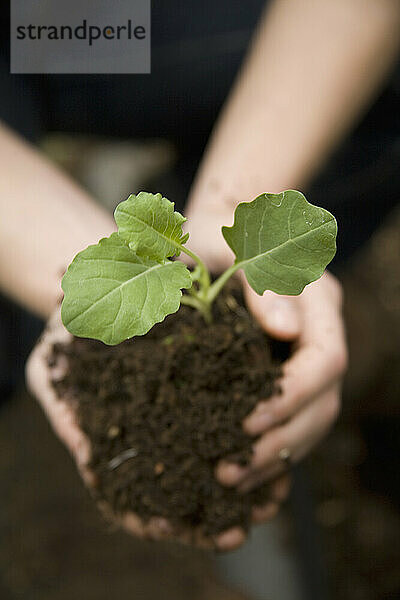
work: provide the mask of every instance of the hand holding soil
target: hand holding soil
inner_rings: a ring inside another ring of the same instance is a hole
[[[299,297],[281,297],[267,291],[262,297],[256,295],[244,281],[244,289],[248,308],[266,332],[274,338],[294,342],[294,353],[283,365],[279,382],[281,393],[258,403],[256,409],[244,420],[244,428],[251,435],[260,436],[254,445],[254,453],[250,464],[244,468],[230,463],[221,463],[218,470],[219,479],[226,485],[239,486],[240,490],[247,491],[264,482],[276,477],[286,470],[287,466],[282,458],[282,451],[288,451],[290,462],[297,462],[304,458],[327,433],[337,418],[340,408],[341,379],[346,365],[346,349],[341,311],[341,290],[338,281],[327,271],[320,280],[309,285]]]
[[[56,364],[49,366],[49,360],[54,344],[69,344],[72,337],[61,324],[59,308],[53,315],[48,324],[45,331],[31,355],[27,365],[27,379],[29,387],[42,406],[54,430],[72,454],[83,479],[88,488],[96,496],[97,477],[89,466],[91,459],[91,450],[89,440],[77,424],[77,416],[71,403],[58,397],[51,381],[63,378],[67,365],[61,356]],[[112,519],[131,533],[140,537],[155,539],[175,539],[202,547],[215,548],[222,550],[231,550],[240,545],[246,538],[245,532],[238,526],[216,536],[207,537],[200,532],[200,528],[186,530],[172,526],[165,517],[154,517],[144,521],[132,512],[123,516],[114,514],[110,505],[103,501],[99,503],[99,507],[107,517]],[[285,476],[276,479],[270,486],[271,500],[261,507],[254,507],[252,520],[256,523],[265,522],[275,516],[281,503],[285,500],[289,489],[289,478]]]

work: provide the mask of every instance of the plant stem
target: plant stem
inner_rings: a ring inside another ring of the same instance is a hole
[[[181,304],[185,304],[192,307],[197,309],[203,316],[206,322],[206,323],[210,324],[212,322],[211,309],[211,304],[201,300],[198,296],[194,296],[182,295],[181,300]]]
[[[241,268],[241,263],[235,263],[225,271],[213,282],[209,288],[207,295],[207,299],[210,305],[214,302],[215,299],[222,289],[228,280],[237,270]]]
[[[212,284],[209,272],[202,260],[194,253],[183,245],[179,249],[195,261],[198,266],[200,273],[198,281],[199,289],[193,287],[189,290],[190,296],[186,295],[182,296],[181,303],[194,307],[202,313],[207,323],[212,323],[212,317],[211,306],[215,299],[231,276],[241,267],[241,263],[235,263],[218,277]]]

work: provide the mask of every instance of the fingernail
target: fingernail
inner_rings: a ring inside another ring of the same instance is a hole
[[[252,510],[252,518],[254,523],[260,523],[268,521],[275,517],[279,509],[279,504],[271,502],[263,506],[254,506]]]
[[[256,434],[271,428],[274,424],[274,419],[273,415],[269,412],[260,412],[259,414],[255,413],[252,416],[245,420],[244,425],[246,431],[251,434]]]
[[[240,546],[244,541],[246,537],[245,533],[240,527],[234,527],[218,535],[215,539],[217,546],[220,551],[228,551],[233,550]]]
[[[160,517],[156,518],[154,518],[155,520],[155,524],[158,528],[162,534],[172,535],[173,533],[173,528],[172,526],[167,519]]]

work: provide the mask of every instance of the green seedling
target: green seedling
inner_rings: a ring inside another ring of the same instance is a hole
[[[251,202],[239,204],[235,210],[234,223],[231,227],[222,227],[222,234],[235,256],[235,262],[213,282],[203,261],[187,247],[189,233],[183,234],[182,226],[186,219],[179,213],[174,211],[174,204],[160,194],[142,192],[117,205],[114,216],[119,231],[76,254],[63,278],[62,285],[64,296],[62,307],[62,320],[66,328],[76,336],[98,339],[109,345],[115,345],[129,338],[147,333],[154,325],[179,309],[180,304],[187,304],[200,311],[208,323],[212,321],[212,304],[229,278],[241,268],[248,282],[257,294],[262,295],[266,289],[284,295],[299,295],[306,285],[318,279],[335,254],[337,227],[336,220],[328,211],[310,204],[299,191],[290,190],[277,194],[262,194]],[[196,266],[191,272],[183,262],[172,259],[183,253],[191,258]]]

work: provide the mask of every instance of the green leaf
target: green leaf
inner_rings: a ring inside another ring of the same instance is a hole
[[[114,215],[120,236],[125,240],[138,256],[144,256],[156,260],[161,261],[174,255],[179,256],[181,247],[188,240],[189,234],[183,234],[182,225],[186,220],[179,212],[174,212],[174,204],[160,194],[153,194],[141,191],[137,196],[131,195],[128,199],[117,206]]]
[[[223,236],[237,257],[235,263],[242,268],[251,287],[261,296],[267,289],[280,294],[299,295],[307,284],[319,278],[323,273],[327,265],[335,255],[337,227],[336,220],[328,211],[310,204],[300,192],[290,190],[277,194],[262,194],[250,203],[241,203],[236,207],[233,227],[222,227]]]
[[[162,321],[167,315],[176,312],[180,306],[181,288],[189,288],[191,284],[190,271],[180,262],[165,261],[161,263],[147,258],[138,257],[120,237],[116,232],[108,238],[104,238],[96,245],[90,246],[75,256],[62,280],[64,295],[62,307],[62,320],[66,328],[75,336],[99,339],[107,344],[115,345],[133,336],[145,334],[155,324]]]

